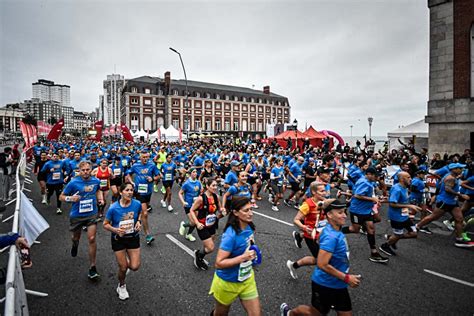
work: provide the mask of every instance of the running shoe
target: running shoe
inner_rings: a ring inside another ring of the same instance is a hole
[[[386,263],[388,262],[388,258],[381,256],[378,252],[376,253],[372,253],[369,259],[371,262],[380,263]]]
[[[47,200],[46,195],[43,195],[42,202],[40,203],[44,204],[47,204]]]
[[[362,234],[367,235],[367,232],[365,226],[360,226],[360,228],[359,233]]]
[[[161,206],[164,208],[168,207],[167,206],[166,202],[163,200],[161,200]]]
[[[385,233],[384,238],[387,240],[387,242],[390,237],[390,235],[386,234]],[[393,250],[397,250],[397,248],[396,244],[395,244],[391,245],[391,246]]]
[[[260,207],[255,203],[253,203],[252,206],[252,208],[257,209]]]
[[[59,215],[62,214],[62,210],[59,208],[57,208],[56,213],[57,214]]]
[[[146,241],[147,245],[151,245],[151,243],[156,239],[151,235],[147,235],[146,237]]]
[[[166,193],[166,189],[163,185],[161,188],[161,191],[164,195]]]
[[[76,240],[72,241],[71,255],[72,257],[76,257],[78,252],[78,248],[79,240]]]
[[[173,208],[171,205],[168,205],[168,212],[173,212],[174,209]]]
[[[426,226],[422,226],[424,227],[419,227],[418,230],[423,233],[431,235],[434,233]]]
[[[296,270],[293,266],[294,262],[290,260],[288,260],[286,264],[286,265],[288,268],[290,272],[291,277],[296,280],[297,278],[298,280],[297,272],[296,274]]]
[[[196,241],[196,239],[192,234],[188,234],[184,237],[189,241],[192,242]]]
[[[118,284],[116,291],[118,295],[120,300],[125,300],[129,298],[129,295],[125,284],[121,286],[122,285]]]
[[[271,203],[273,203],[273,196],[274,195],[270,194],[268,196],[268,201]]]
[[[471,239],[466,232],[464,232],[461,234],[464,241],[471,242]]]
[[[88,275],[88,278],[91,280],[97,279],[100,276],[97,271],[95,266],[91,266],[93,267],[90,267]]]
[[[303,240],[299,232],[295,231],[292,232],[292,233],[296,247],[298,248],[302,248],[302,240]]]
[[[159,189],[157,184],[154,184],[153,187],[153,189],[155,193],[159,192]]]
[[[288,202],[285,198],[283,201],[284,203],[287,207],[291,207],[290,202],[289,204],[289,200]]]
[[[147,212],[152,213],[153,209],[150,204],[147,208]]]
[[[290,310],[290,308],[287,303],[282,303],[280,307],[280,316],[289,316]]]
[[[181,221],[179,229],[179,234],[182,236],[184,236],[186,231],[185,222],[183,221]]]
[[[392,249],[388,243],[383,243],[379,248],[379,250],[386,254],[386,255],[391,256],[395,256],[396,254]]]
[[[444,220],[443,223],[449,231],[454,231],[454,227],[451,221],[449,220]]]
[[[275,205],[272,206],[272,211],[278,212],[279,210],[277,206]]]
[[[465,239],[458,240],[456,237],[455,246],[458,247],[463,248],[467,248],[474,247],[474,242],[470,242],[463,240]]]
[[[207,270],[207,264],[198,256],[199,250],[195,250],[194,253],[194,264],[197,269],[203,270]]]

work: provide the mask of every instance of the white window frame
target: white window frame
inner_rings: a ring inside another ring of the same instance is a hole
[[[151,89],[147,88],[145,88],[144,91],[145,94],[151,94]]]

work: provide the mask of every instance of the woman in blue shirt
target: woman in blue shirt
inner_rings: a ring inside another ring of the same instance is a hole
[[[352,306],[347,286],[354,288],[360,285],[360,275],[349,274],[349,249],[346,238],[341,229],[346,220],[346,205],[344,201],[330,199],[325,202],[325,206],[323,210],[327,218],[329,224],[323,230],[320,237],[320,249],[318,255],[317,266],[312,275],[312,306],[301,305],[291,311],[289,307],[285,302],[281,305],[280,309],[283,316],[293,315],[313,315],[328,314],[331,308],[335,309],[337,315],[352,315]]]
[[[134,187],[129,181],[120,185],[120,192],[121,198],[116,202],[112,204],[107,212],[103,227],[112,233],[111,240],[119,268],[118,274],[119,284],[116,290],[120,300],[125,300],[129,298],[125,283],[125,279],[127,270],[137,271],[140,265],[140,239],[139,232],[141,229],[141,203],[133,198],[134,192]]]
[[[210,314],[215,316],[228,315],[232,303],[239,298],[244,308],[248,315],[261,315],[260,303],[252,266],[252,261],[257,255],[255,251],[249,248],[254,242],[254,235],[255,227],[252,221],[253,217],[252,206],[249,198],[245,197],[235,196],[232,200],[229,216],[221,241],[217,256],[215,265],[216,269],[209,294],[213,295],[216,301],[214,311]]]

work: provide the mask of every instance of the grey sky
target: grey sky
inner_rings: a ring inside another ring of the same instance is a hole
[[[1,62],[0,67],[0,105],[31,98],[31,84],[40,78],[71,86],[71,104],[78,110],[92,111],[98,104],[98,97],[102,92],[102,81],[115,70],[129,79],[143,75],[162,76],[165,71],[171,71],[172,78],[184,78],[178,56],[168,49],[171,45],[182,53],[189,79],[261,89],[265,85],[271,85],[271,91],[289,97],[293,118],[298,118],[300,130],[306,123],[318,129],[331,129],[345,136],[350,134],[350,124],[354,125],[353,135],[368,134],[367,116],[374,116],[373,135],[384,135],[391,130],[423,118],[425,114],[428,95],[429,33],[429,13],[426,0],[348,1],[175,1],[1,1],[0,5]]]

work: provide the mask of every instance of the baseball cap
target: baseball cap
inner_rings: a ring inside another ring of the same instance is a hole
[[[368,167],[365,172],[367,174],[372,174],[376,176],[380,176],[380,174],[378,170],[374,167]]]
[[[231,166],[240,166],[241,162],[236,160],[234,160],[231,162]]]
[[[467,166],[464,164],[456,163],[452,163],[448,165],[449,170],[455,169],[458,168],[464,168]]]

